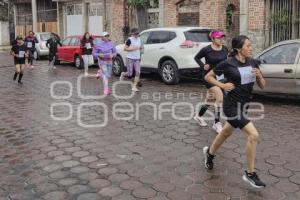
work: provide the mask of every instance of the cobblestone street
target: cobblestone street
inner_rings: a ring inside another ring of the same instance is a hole
[[[192,80],[185,80],[178,85],[170,86],[163,84],[156,75],[148,75],[143,78],[141,91],[130,98],[125,100],[111,96],[101,99],[83,99],[78,92],[87,95],[101,95],[100,81],[93,77],[84,77],[78,85],[78,76],[84,72],[67,64],[61,65],[54,71],[48,71],[47,61],[37,61],[35,69],[26,69],[22,86],[12,80],[14,70],[9,57],[2,53],[0,57],[0,111],[0,200],[131,200],[135,199],[164,200],[300,200],[300,126],[299,122],[300,104],[271,98],[259,98],[258,101],[264,103],[265,119],[254,122],[260,134],[260,139],[257,149],[256,169],[261,178],[268,186],[262,190],[255,190],[242,180],[245,167],[245,136],[238,130],[229,138],[216,155],[214,170],[208,171],[204,168],[202,148],[210,143],[215,136],[211,126],[214,121],[209,121],[209,126],[202,128],[193,120],[175,120],[168,111],[163,112],[161,120],[154,120],[153,107],[145,106],[138,109],[138,105],[144,102],[159,106],[166,102],[178,103],[185,102],[196,105],[206,90],[200,81]],[[121,102],[128,106],[121,108],[129,113],[117,114],[128,120],[116,120],[112,113]],[[129,95],[130,89],[129,85],[119,85],[116,90],[117,94]],[[177,109],[178,115],[188,116],[190,112],[185,106]],[[106,115],[108,120],[106,127],[82,127],[102,123]],[[72,87],[62,82],[53,85],[53,92],[51,96],[51,84],[56,81],[68,81]],[[164,105],[164,110],[172,109],[171,105]],[[97,67],[92,67],[90,73],[96,73]],[[70,118],[65,120],[54,120],[53,117],[60,118]],[[165,94],[173,94],[171,101]],[[130,119],[130,109],[135,119]],[[59,100],[54,96],[65,96]],[[102,111],[106,105],[108,113]]]

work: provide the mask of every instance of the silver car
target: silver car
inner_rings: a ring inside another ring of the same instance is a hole
[[[259,59],[263,62],[260,67],[264,77],[267,83],[265,89],[261,90],[256,86],[254,90],[257,93],[262,93],[266,94],[268,93],[277,94],[290,95],[300,97],[300,40],[288,40],[276,44],[265,50],[261,53],[255,57]]]
[[[48,56],[49,54],[49,50],[46,45],[47,40],[50,38],[50,33],[48,32],[37,32],[36,31],[35,36],[37,39],[39,43],[36,43],[35,48],[36,46],[36,50],[34,54],[34,59],[38,60],[39,59],[44,56]]]

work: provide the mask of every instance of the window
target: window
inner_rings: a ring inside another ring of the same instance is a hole
[[[299,48],[300,44],[296,43],[292,43],[290,44],[286,44],[275,47],[267,52],[260,56],[260,59],[263,60],[264,63],[269,64],[294,64]]]
[[[188,31],[184,33],[187,41],[188,40],[195,42],[210,42],[210,38],[209,36],[210,30],[191,30],[189,31]]]
[[[68,46],[70,42],[71,38],[67,38],[63,40],[62,45],[63,46]]]
[[[40,34],[40,37],[42,41],[46,41],[50,38],[50,34],[48,33],[43,33],[45,34]]]
[[[79,46],[79,38],[77,37],[72,37],[70,42],[69,46]]]
[[[141,40],[143,44],[147,44],[147,41],[149,37],[150,33],[151,32],[145,32],[141,34],[140,37]]]
[[[176,37],[176,34],[174,32],[166,31],[155,31],[151,33],[149,38],[147,42],[147,44],[153,44],[164,43],[168,42],[172,40]]]
[[[95,39],[94,37],[93,44],[96,45],[102,42],[101,38],[96,37]]]
[[[232,4],[231,4],[227,6],[226,11],[226,26],[227,30],[231,28],[232,28],[232,26],[234,22],[234,14],[235,10],[236,10],[234,5]]]

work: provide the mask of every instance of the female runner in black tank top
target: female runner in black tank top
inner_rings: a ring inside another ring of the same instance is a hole
[[[209,34],[212,40],[212,44],[206,47],[202,48],[198,54],[195,57],[196,62],[202,67],[204,68],[204,75],[205,75],[215,68],[217,64],[227,59],[228,53],[228,49],[223,44],[223,40],[225,36],[224,32],[217,31],[213,31]],[[193,118],[202,126],[208,126],[202,116],[204,115],[208,108],[210,103],[215,103],[215,121],[213,125],[213,129],[218,133],[220,133],[222,129],[222,125],[220,121],[220,109],[222,105],[223,101],[223,94],[222,90],[218,87],[211,84],[205,81],[205,84],[208,90],[206,95],[205,104],[200,109],[199,114]],[[206,65],[200,60],[205,57]],[[218,76],[218,80],[223,80],[222,76]]]

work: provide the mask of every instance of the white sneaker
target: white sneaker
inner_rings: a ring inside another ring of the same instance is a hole
[[[136,92],[140,91],[136,88],[138,87],[132,87],[132,91]]]
[[[56,69],[56,66],[53,66],[53,69]]]
[[[214,123],[212,128],[219,134],[222,130],[223,126],[222,128],[222,123],[220,122],[216,122],[218,123]]]
[[[35,67],[32,65],[29,67],[32,69]]]
[[[122,72],[120,76],[120,81],[124,81],[124,72]]]
[[[199,124],[199,125],[203,127],[207,126],[207,124],[203,118],[197,115],[194,116],[194,120],[196,120]]]
[[[88,76],[89,75],[86,71],[84,74],[84,76]]]

